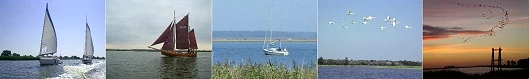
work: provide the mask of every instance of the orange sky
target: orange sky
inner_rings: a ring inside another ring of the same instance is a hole
[[[502,0],[498,1],[470,1],[448,0],[443,1],[435,0],[425,0],[424,3],[423,42],[423,56],[424,68],[437,68],[451,65],[458,66],[490,65],[491,56],[491,48],[495,48],[502,47],[502,57],[504,61],[511,60],[517,61],[524,58],[529,58],[529,5],[527,0],[505,1]],[[488,31],[491,27],[498,24],[498,20],[502,20],[503,15],[505,15],[501,9],[497,8],[478,7],[458,6],[458,3],[472,5],[482,5],[499,6],[505,9],[508,13],[509,22],[503,29],[497,28],[492,31],[494,32]],[[488,37],[488,33],[493,33],[495,36]],[[491,16],[492,18],[486,19],[483,15]],[[465,42],[464,40],[469,37],[474,37]]]

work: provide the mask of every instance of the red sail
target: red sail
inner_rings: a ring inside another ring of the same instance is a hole
[[[189,30],[188,21],[188,15],[187,15],[177,23],[175,27],[177,33],[176,34],[176,49],[188,49],[189,47],[189,41],[188,34]]]
[[[195,36],[194,29],[192,29],[189,34],[190,48],[193,49],[198,49],[198,48]]]
[[[168,37],[166,41],[165,40],[163,47],[162,45],[162,50],[174,50],[174,43],[175,45],[174,41],[175,43],[174,38],[175,35],[174,34],[174,29],[171,29],[167,35],[168,35]],[[174,27],[173,25],[172,27]]]
[[[172,32],[173,22],[171,22],[171,24],[167,27],[165,31],[163,32],[162,33],[156,41],[154,41],[154,42],[151,46],[164,42],[165,42],[164,45],[165,48],[166,45],[165,44],[166,42],[167,43],[170,36],[173,36]],[[171,46],[172,48],[172,45]]]

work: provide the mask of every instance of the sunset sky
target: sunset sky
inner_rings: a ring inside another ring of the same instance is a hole
[[[423,31],[423,54],[424,68],[438,68],[450,65],[461,66],[490,65],[491,55],[491,49],[500,47],[503,49],[502,54],[503,61],[512,60],[518,61],[520,59],[529,58],[529,5],[527,0],[475,0],[470,1],[450,0],[424,0]],[[502,28],[504,29],[496,28],[491,32],[490,30],[493,26],[498,25],[500,20],[507,18],[502,8],[507,11],[509,23]],[[492,33],[497,36],[488,37],[487,33]],[[464,42],[467,37],[474,37],[465,42]],[[486,7],[481,7],[478,5],[486,5]],[[464,4],[462,6],[457,4]]]

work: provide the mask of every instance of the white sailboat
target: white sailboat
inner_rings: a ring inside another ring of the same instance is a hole
[[[48,4],[46,4],[46,10],[44,20],[42,36],[41,41],[39,56],[39,60],[41,65],[56,65],[61,63],[59,57],[58,57],[53,54],[57,53],[57,39],[56,34],[53,23],[48,10]]]
[[[82,62],[84,64],[90,64],[92,63],[92,59],[94,51],[92,39],[91,34],[90,28],[87,22],[86,23],[86,29],[85,44],[85,48],[84,48],[85,50],[83,55]]]
[[[280,39],[273,41],[272,38],[272,20],[271,22],[272,16],[272,10],[273,6],[272,4],[270,11],[269,22],[270,20],[270,33],[268,41],[269,41],[269,44],[266,44],[267,40],[266,33],[265,36],[264,42],[265,46],[263,46],[263,51],[265,54],[266,55],[288,55],[289,53],[286,48],[281,48],[281,41]],[[277,42],[279,42],[279,48],[277,48],[271,47]],[[266,45],[266,49],[265,47]]]

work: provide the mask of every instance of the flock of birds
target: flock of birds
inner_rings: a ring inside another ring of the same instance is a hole
[[[482,5],[473,5],[457,3],[459,6],[468,7],[474,7],[489,8],[487,13],[482,13],[482,17],[485,19],[490,19],[494,17],[493,15],[493,11],[490,10],[493,9],[500,9],[502,10],[501,14],[503,14],[503,15],[496,25],[492,26],[491,27],[491,28],[487,30],[491,32],[488,33],[483,35],[467,37],[465,38],[461,38],[459,39],[464,39],[463,43],[464,42],[468,42],[467,41],[472,38],[483,37],[488,37],[497,36],[494,34],[494,30],[497,28],[498,28],[502,29],[506,27],[504,26],[507,25],[510,20],[509,21],[508,15],[508,11],[507,11],[502,7],[498,6]]]
[[[400,23],[396,20],[397,19],[389,16],[387,16],[387,18],[382,21],[385,22],[389,22],[390,25],[395,26]],[[370,16],[365,16],[367,17],[362,17],[363,21],[362,24],[364,25],[368,25],[368,23],[372,20],[376,19],[376,17]],[[350,11],[349,10],[346,14],[348,16],[355,15],[357,14]],[[389,27],[380,26],[380,28],[379,26],[380,30],[385,30],[383,29],[387,28]],[[409,29],[413,27],[410,26],[404,26],[405,29]],[[331,21],[332,22],[328,22],[328,23],[331,27],[334,23],[335,25],[335,23]],[[350,24],[355,24],[358,23],[354,21],[350,21]],[[348,28],[348,26],[343,26],[340,28]]]

